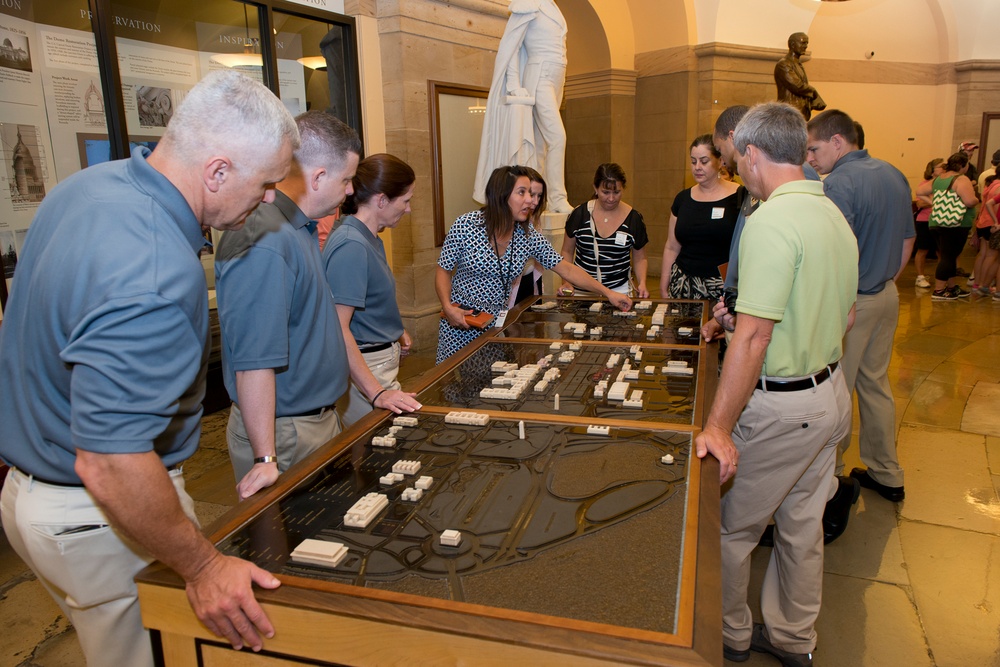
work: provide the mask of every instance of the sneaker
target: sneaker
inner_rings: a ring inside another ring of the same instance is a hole
[[[969,297],[971,293],[968,291],[961,288],[956,285],[948,290],[957,298],[962,298]]]
[[[995,301],[1000,301],[1000,292],[993,292],[992,295],[992,300]]]
[[[989,287],[985,286],[979,286],[976,290],[980,295],[985,296],[990,296],[993,290]]]
[[[980,285],[977,283],[971,280],[971,277],[967,285],[972,291],[976,291],[980,289]]]
[[[940,301],[947,300],[955,300],[959,297],[954,294],[947,288],[940,290],[934,290],[931,295],[931,300],[936,300]]]
[[[921,288],[928,288],[931,286],[927,278],[923,275],[918,275],[915,283],[916,287]]]

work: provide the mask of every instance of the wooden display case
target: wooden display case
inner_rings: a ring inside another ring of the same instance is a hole
[[[629,334],[649,313],[605,324],[615,335],[590,338],[589,330],[614,314],[590,312],[591,299],[539,297],[513,310],[503,330],[490,332],[437,368],[415,388],[423,405],[417,426],[397,429],[395,447],[374,447],[373,437],[388,435],[393,416],[378,410],[280,477],[280,482],[224,515],[207,533],[223,552],[252,560],[280,577],[281,588],[256,593],[277,630],[260,654],[234,651],[200,624],[189,607],[181,578],[157,563],[138,577],[144,621],[153,631],[165,665],[488,665],[721,665],[718,467],[714,459],[699,460],[690,453],[713,393],[717,372],[717,350],[677,331],[700,326],[708,311],[702,302],[665,302],[675,313],[648,343]],[[479,389],[504,383],[500,364],[533,364],[553,354],[535,374],[558,367],[561,375],[539,392],[531,385],[520,399],[480,398]],[[631,385],[643,389],[644,408],[623,408],[620,401],[594,397],[594,385],[623,373],[624,363],[636,363],[641,375]],[[349,555],[333,569],[292,562],[290,552],[305,538],[345,544]],[[378,480],[400,460],[417,461],[433,482],[417,502],[402,500],[401,492],[415,477],[384,486]],[[389,506],[363,529],[344,525],[344,514],[356,500],[373,491],[386,495]],[[456,425],[445,419],[454,409],[488,415],[487,426]],[[538,337],[572,321],[586,322],[589,333],[579,338],[560,334]],[[442,546],[438,537],[446,529],[459,529],[464,541],[457,547]],[[691,373],[666,373],[668,360],[689,364]],[[580,357],[557,361],[572,343]],[[557,307],[534,311],[529,306],[556,301]],[[608,434],[587,432],[591,426],[608,427]],[[636,343],[646,358],[634,362]]]

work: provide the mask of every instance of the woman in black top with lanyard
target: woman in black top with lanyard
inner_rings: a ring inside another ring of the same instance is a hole
[[[602,284],[617,292],[644,298],[650,296],[646,285],[647,261],[645,248],[648,239],[642,215],[621,199],[626,183],[625,171],[617,163],[605,163],[598,166],[594,179],[595,197],[574,210],[567,219],[561,255],[568,262],[574,262]],[[567,281],[561,287],[561,293],[574,292]],[[635,284],[631,279],[634,270]]]
[[[728,262],[731,243],[739,211],[738,184],[720,179],[721,155],[714,147],[711,134],[696,137],[690,148],[691,171],[696,185],[679,193],[673,202],[669,224],[668,239],[664,249],[661,273],[661,297],[668,298],[706,299],[717,301],[722,292],[723,281],[717,267]]]

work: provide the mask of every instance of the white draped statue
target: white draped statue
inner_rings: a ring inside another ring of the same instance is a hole
[[[564,172],[566,136],[559,110],[562,99],[566,67],[566,21],[553,0],[511,0],[509,7],[512,13],[499,46],[486,111],[473,196],[476,201],[485,204],[485,187],[492,170],[503,165],[522,165],[536,168],[546,180],[548,191],[548,210],[566,213],[573,211],[566,197]]]

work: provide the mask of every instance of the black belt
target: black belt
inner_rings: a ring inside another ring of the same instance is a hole
[[[291,418],[304,417],[317,416],[321,414],[327,410],[331,410],[335,407],[335,403],[330,405],[317,408],[313,410],[303,412],[291,415],[281,415],[282,418]]]
[[[49,480],[39,476],[25,472],[24,470],[18,469],[20,473],[28,477],[34,481],[42,483],[47,485],[65,488],[84,488],[84,483],[72,483]],[[166,468],[168,472],[182,468],[182,464],[176,464]]]
[[[839,366],[839,361],[833,363],[811,376],[801,379],[784,381],[784,380],[769,379],[761,378],[756,385],[756,389],[762,389],[769,392],[792,392],[810,389],[822,383],[832,376],[832,372]]]
[[[391,348],[393,344],[392,342],[387,342],[383,343],[374,343],[370,344],[366,343],[359,343],[359,349],[361,353],[365,353],[382,351]]]

